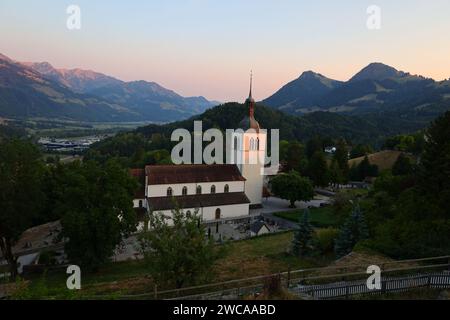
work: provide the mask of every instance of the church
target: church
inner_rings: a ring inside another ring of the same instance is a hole
[[[262,206],[264,162],[258,159],[264,159],[266,143],[266,134],[262,132],[259,124],[254,116],[255,102],[252,96],[252,79],[250,79],[250,94],[245,103],[249,113],[238,125],[236,129],[242,129],[243,133],[240,139],[235,139],[233,148],[234,152],[234,164],[218,164],[208,165],[204,164],[158,165],[149,165],[142,169],[132,169],[130,173],[138,179],[145,188],[137,193],[134,200],[134,208],[142,214],[158,212],[170,217],[172,210],[176,207],[181,208],[186,215],[197,211],[202,218],[203,222],[212,222],[246,218],[250,213],[250,209]]]

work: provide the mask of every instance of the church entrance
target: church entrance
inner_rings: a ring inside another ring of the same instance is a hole
[[[221,218],[221,210],[222,209],[218,208],[215,213],[215,220],[220,220]]]

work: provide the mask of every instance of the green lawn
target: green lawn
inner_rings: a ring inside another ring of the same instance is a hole
[[[310,216],[311,224],[316,227],[321,228],[332,227],[337,225],[338,220],[333,211],[332,206],[327,206],[329,207],[315,208],[310,209]],[[298,222],[300,215],[302,215],[305,210],[297,210],[285,212],[275,213],[274,215],[281,218],[294,222]]]

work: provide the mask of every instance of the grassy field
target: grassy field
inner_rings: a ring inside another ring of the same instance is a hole
[[[292,231],[253,239],[229,243],[226,248],[224,256],[215,264],[211,283],[271,274],[295,269],[328,265],[333,257],[325,257],[305,259],[300,259],[292,256],[287,253],[293,237]],[[146,265],[143,261],[129,261],[125,262],[112,263],[102,268],[96,273],[82,273],[82,290],[74,298],[86,296],[107,295],[112,298],[125,294],[136,294],[153,292],[154,284],[148,273]],[[72,298],[66,287],[67,275],[62,271],[48,274],[44,277],[40,276],[32,278],[26,296],[28,298],[38,298],[44,296],[53,296],[65,298]],[[172,288],[159,288],[163,290]]]
[[[331,206],[327,206],[329,207],[315,208],[310,209],[310,216],[311,224],[316,227],[321,228],[331,227],[337,225],[338,221],[335,215]],[[300,215],[302,215],[304,211],[302,210],[296,210],[292,211],[284,212],[274,214],[275,216],[294,222],[298,222]]]
[[[402,152],[398,151],[389,150],[386,150],[368,155],[369,162],[372,164],[377,165],[380,171],[391,169],[397,160],[399,156]],[[348,163],[350,167],[357,165],[363,161],[365,157],[358,157],[360,158],[351,159]]]

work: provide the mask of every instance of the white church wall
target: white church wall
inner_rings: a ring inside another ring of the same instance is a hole
[[[202,188],[202,194],[211,194],[211,186],[214,185],[216,186],[216,193],[224,193],[225,185],[228,185],[230,190],[229,191],[230,193],[235,192],[244,192],[244,181],[232,181],[230,182],[213,182],[201,183],[179,184],[150,185],[148,185],[147,189],[147,193],[148,197],[166,197],[168,188],[172,188],[173,192],[173,196],[181,196],[182,194],[183,187],[187,187],[188,191],[187,195],[196,195],[197,186],[200,185]]]
[[[235,204],[233,205],[227,205],[210,207],[198,208],[198,214],[203,217],[203,222],[213,221],[216,220],[216,210],[220,208],[221,214],[221,219],[227,219],[241,217],[249,214],[249,204]],[[172,210],[161,210],[155,212],[161,213],[168,217],[172,217]],[[189,210],[192,214],[197,210],[194,208],[184,208],[182,212],[187,213]],[[139,224],[142,231],[143,226],[143,223]],[[170,219],[169,222],[170,225]]]
[[[136,208],[140,208],[141,206],[140,207],[140,202],[142,202],[142,207],[144,208],[146,208],[147,207],[146,202],[146,200],[142,198],[143,199],[134,199],[133,202],[133,207]]]

